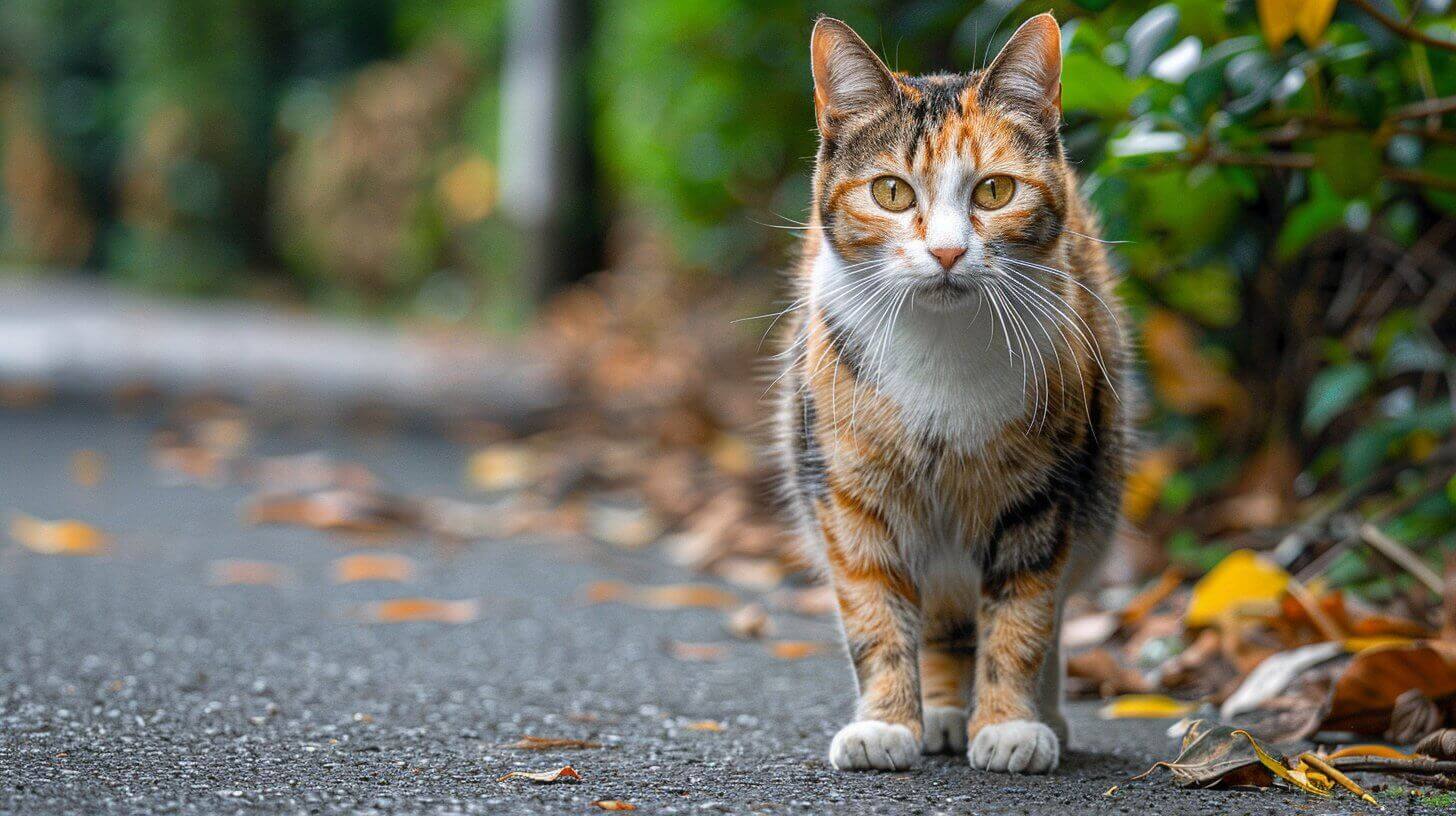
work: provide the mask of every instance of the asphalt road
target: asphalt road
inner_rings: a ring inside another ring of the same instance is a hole
[[[962,759],[937,758],[906,774],[842,774],[823,758],[831,736],[850,712],[851,678],[837,653],[790,662],[773,658],[757,643],[730,643],[730,659],[715,663],[686,662],[666,655],[663,641],[725,641],[720,613],[700,610],[650,611],[580,602],[579,589],[597,578],[662,584],[694,578],[656,559],[579,543],[524,540],[449,548],[420,539],[391,542],[423,567],[413,584],[331,584],[330,560],[358,548],[328,535],[300,528],[246,526],[238,516],[244,490],[166,486],[146,462],[151,419],[122,419],[105,410],[54,406],[35,412],[0,412],[0,512],[86,519],[115,536],[109,554],[92,557],[47,556],[0,544],[0,813],[271,812],[594,813],[593,800],[628,800],[645,813],[1331,813],[1369,810],[1350,798],[1324,804],[1290,792],[1184,791],[1164,781],[1133,783],[1127,779],[1173,751],[1160,723],[1097,721],[1089,704],[1074,706],[1072,747],[1053,777],[1010,777],[970,771]],[[429,495],[461,495],[465,448],[424,434],[362,437],[317,428],[268,436],[264,446],[281,453],[326,447],[366,462],[398,489]],[[480,619],[462,625],[364,623],[353,613],[363,602],[407,595],[480,600]],[[287,565],[293,580],[281,586],[210,586],[209,565],[216,559],[261,559]],[[606,746],[595,750],[529,752],[503,747],[525,735],[590,738]],[[95,489],[73,484],[68,462],[83,447],[105,454],[108,474]],[[581,773],[579,785],[496,781],[510,770],[542,770],[568,763]],[[782,619],[782,636],[831,641],[833,629],[824,620]],[[1388,812],[1442,812],[1432,800],[1392,794],[1382,800]],[[705,719],[720,724],[716,731],[688,727]]]

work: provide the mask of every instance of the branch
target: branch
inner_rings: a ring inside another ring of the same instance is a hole
[[[1388,30],[1407,39],[1429,46],[1446,50],[1456,52],[1456,41],[1447,40],[1431,36],[1420,30],[1400,20],[1390,16],[1378,8],[1369,0],[1351,0],[1354,4]]]
[[[1443,597],[1444,581],[1432,570],[1411,550],[1387,535],[1374,524],[1367,523],[1360,528],[1360,536],[1365,543],[1408,572],[1436,596]]]
[[[1428,99],[1404,105],[1393,110],[1387,115],[1386,120],[1393,121],[1421,118],[1440,115],[1456,111],[1456,96],[1445,97]]]
[[[1398,758],[1363,756],[1351,756],[1334,759],[1330,764],[1342,771],[1380,772],[1385,773],[1446,774],[1456,773],[1456,761],[1442,760],[1426,757]]]

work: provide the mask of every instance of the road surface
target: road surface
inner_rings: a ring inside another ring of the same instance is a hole
[[[0,813],[242,812],[594,813],[594,800],[630,801],[644,813],[1318,813],[1368,810],[1348,797],[1326,805],[1291,792],[1189,791],[1127,779],[1172,752],[1161,722],[1100,722],[1088,703],[1074,706],[1072,746],[1054,777],[1028,778],[971,772],[962,759],[934,758],[909,773],[843,775],[826,766],[825,748],[850,711],[851,679],[837,652],[793,661],[775,659],[758,643],[728,641],[717,610],[651,611],[581,602],[581,587],[600,578],[654,584],[696,579],[654,557],[581,543],[528,539],[450,547],[411,537],[386,543],[421,565],[413,583],[336,584],[328,579],[331,560],[359,549],[351,542],[300,527],[250,527],[239,518],[245,489],[169,486],[148,463],[148,439],[157,422],[78,405],[53,405],[30,411],[0,411],[0,511],[93,522],[114,538],[105,556],[69,557],[35,554],[7,541],[0,549]],[[467,449],[423,433],[361,436],[337,429],[293,429],[261,440],[274,453],[326,448],[365,462],[397,489],[416,494],[467,496],[462,477]],[[402,596],[479,600],[480,618],[464,624],[363,622],[357,611],[366,602]],[[211,564],[223,558],[284,564],[290,579],[280,586],[210,586]],[[720,662],[688,662],[666,654],[666,641],[726,642],[729,658]],[[530,752],[507,747],[524,735],[589,739],[605,746],[594,750]],[[105,455],[105,478],[92,489],[74,483],[69,460],[81,448]],[[579,785],[496,780],[511,770],[543,770],[569,763],[581,773]],[[780,637],[832,641],[828,621],[780,616]],[[1387,812],[1442,812],[1437,800],[1388,795]]]

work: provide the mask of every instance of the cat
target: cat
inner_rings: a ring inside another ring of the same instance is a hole
[[[806,544],[833,586],[858,695],[855,720],[834,735],[828,758],[838,770],[904,770],[923,753],[966,752],[973,768],[1041,774],[1055,769],[1068,734],[1061,708],[1062,662],[1058,646],[1062,602],[1074,585],[1094,571],[1116,528],[1130,444],[1126,350],[1111,270],[1093,217],[1080,197],[1060,141],[1061,35],[1051,14],[1025,22],[983,72],[912,77],[892,72],[847,24],[822,16],[812,31],[811,60],[819,144],[813,180],[813,209],[796,278],[802,296],[789,330],[778,424],[787,491]]]

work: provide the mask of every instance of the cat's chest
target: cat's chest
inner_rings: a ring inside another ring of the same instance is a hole
[[[914,436],[938,438],[962,450],[976,450],[1030,410],[1029,389],[1036,388],[1034,372],[1024,365],[1026,357],[1008,350],[1005,333],[990,312],[971,310],[967,312],[914,314],[903,316],[889,330],[877,355],[871,358],[869,373],[877,390],[898,407],[907,431]]]

